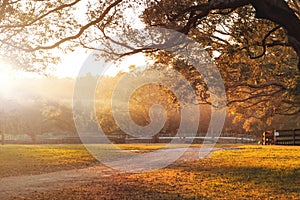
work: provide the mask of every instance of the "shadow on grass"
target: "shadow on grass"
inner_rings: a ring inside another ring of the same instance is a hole
[[[194,164],[188,167],[172,166],[168,168],[144,174],[118,174],[91,182],[78,184],[74,187],[53,191],[41,192],[20,198],[21,199],[85,199],[89,200],[96,199],[126,199],[133,200],[144,199],[148,200],[153,199],[177,200],[182,199],[186,200],[199,199],[287,199],[300,199],[299,193],[300,189],[299,183],[300,171],[300,167],[291,171],[282,171],[259,167],[222,167],[216,166],[209,168],[201,167]]]
[[[24,195],[17,197],[13,197],[12,199],[16,200],[20,199],[25,200],[23,199],[31,200],[29,199],[44,200],[60,199],[69,200],[83,200],[81,199],[90,200],[121,200],[125,199],[132,200],[153,200],[157,199],[168,200],[183,199],[178,192],[163,192],[158,190],[157,191],[155,187],[161,188],[156,185],[149,185],[145,186],[140,180],[135,180],[127,179],[122,175],[116,177],[112,177],[91,182],[84,184],[78,184],[77,186],[70,188],[66,188],[59,190],[41,192],[37,192],[29,195]]]
[[[273,194],[278,195],[280,194],[284,196],[290,194],[297,194],[296,199],[300,199],[300,168],[296,168],[280,169],[261,167],[253,166],[220,166],[218,165],[214,166],[197,165],[200,163],[187,166],[170,166],[169,169],[179,170],[184,169],[184,172],[195,174],[197,176],[201,179],[214,180],[214,181],[219,180],[225,184],[239,186],[232,188],[241,189],[244,187],[250,190],[257,190],[261,192],[270,192]],[[229,185],[226,190],[230,190]],[[294,195],[291,196],[295,197]]]

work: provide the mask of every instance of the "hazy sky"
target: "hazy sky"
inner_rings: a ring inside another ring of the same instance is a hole
[[[18,96],[22,93],[29,91],[35,90],[35,86],[31,84],[31,86],[23,83],[29,83],[32,79],[43,79],[47,80],[46,77],[36,73],[20,71],[14,70],[12,67],[0,60],[0,96]],[[63,78],[67,77],[76,78],[77,75],[83,64],[91,52],[86,50],[87,49],[79,48],[74,51],[74,52],[66,54],[61,57],[61,63],[55,66],[49,63],[49,69],[47,69],[46,74],[60,78]],[[106,71],[106,75],[112,76],[116,74],[120,71],[128,71],[127,67],[131,65],[135,65],[138,67],[144,67],[146,64],[145,58],[142,54],[139,54],[128,57],[117,66],[110,66],[108,70]],[[123,11],[129,24],[134,24],[134,28],[143,28],[144,24],[140,20],[138,17],[141,14],[142,10],[133,10],[129,8]],[[82,24],[86,20],[85,13],[84,5],[79,4],[78,9],[76,15]],[[49,86],[45,85],[45,89]]]

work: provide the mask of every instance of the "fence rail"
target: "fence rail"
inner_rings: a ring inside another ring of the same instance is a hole
[[[287,130],[279,130],[265,131],[262,135],[262,144],[265,145],[272,145],[270,144],[279,145],[295,145],[300,146],[300,129],[291,129]]]

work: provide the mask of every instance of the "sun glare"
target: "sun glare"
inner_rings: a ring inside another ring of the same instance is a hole
[[[130,71],[130,67],[133,65],[137,68],[144,69],[146,68],[147,62],[151,62],[141,53],[139,53],[127,57],[125,58],[119,63],[110,67],[105,73],[105,75],[112,76],[114,76],[120,72],[128,72]]]
[[[14,83],[14,75],[13,71],[9,65],[2,61],[0,61],[0,96],[5,96],[9,95],[13,92],[12,90]]]

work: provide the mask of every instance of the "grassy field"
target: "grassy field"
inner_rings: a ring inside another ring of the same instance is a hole
[[[67,169],[81,168],[93,165],[98,162],[90,155],[82,145],[5,145],[0,147],[0,177],[14,176],[21,175],[37,174],[62,170]]]
[[[82,168],[95,165],[99,163],[94,157],[90,155],[83,145],[5,145],[1,146],[0,144],[0,178],[4,177],[22,175],[27,175],[38,174],[63,170],[69,169]],[[164,147],[166,145],[160,144],[156,145],[146,144],[137,144],[133,145],[127,144],[119,144],[119,148],[127,150],[154,150],[159,149]],[[100,145],[99,149],[109,149],[111,145]],[[104,150],[102,157],[110,156],[112,155],[106,155]]]
[[[0,145],[0,178],[4,177],[22,175],[27,175],[38,174],[57,171],[62,170],[70,169],[81,168],[92,166],[99,163],[94,157],[90,155],[83,145],[79,145],[74,145]],[[160,149],[166,146],[163,144],[119,144],[118,147],[125,150],[137,150],[146,151]],[[96,149],[110,149],[111,145],[101,145]],[[112,156],[112,154],[107,155],[104,150],[101,156],[102,157]],[[174,147],[180,147],[180,145],[174,145]],[[199,145],[193,145],[193,147],[199,147]]]
[[[175,199],[300,199],[300,147],[266,146],[252,145],[254,146],[239,146],[239,150],[225,150],[214,152],[211,156],[199,161],[179,163],[174,164],[164,169],[154,171],[142,174],[116,174],[111,177],[83,184],[79,184],[75,187],[52,191],[38,193],[24,197],[26,199],[141,199],[164,199],[168,200]],[[86,152],[82,146],[70,146],[63,145],[59,146],[13,146],[1,147],[1,163],[6,162],[6,166],[1,166],[1,170],[7,170],[6,167],[17,167],[22,170],[24,161],[32,159],[29,163],[33,162],[37,162],[38,166],[59,166],[63,168],[95,164],[95,160]],[[136,148],[143,149],[154,149],[162,147],[138,145]],[[17,156],[21,161],[17,164],[12,164]],[[122,148],[135,149],[132,145],[122,147]],[[52,159],[48,157],[56,154]]]

